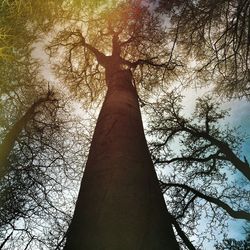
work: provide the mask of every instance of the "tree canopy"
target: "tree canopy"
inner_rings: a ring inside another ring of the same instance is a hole
[[[195,1],[159,1],[159,6],[158,11],[165,13],[173,24],[172,34],[175,38],[176,48],[180,51],[178,44],[183,49],[182,51],[196,61],[194,68],[196,72],[195,77],[191,80],[211,85],[210,80],[212,79],[215,86],[215,90],[218,94],[226,96],[229,98],[234,97],[238,98],[243,97],[249,98],[249,49],[250,32],[249,23],[250,3],[248,0],[212,1]]]
[[[242,146],[245,142],[245,135],[239,135],[240,130],[225,122],[230,111],[221,110],[217,97],[231,101],[238,98],[249,101],[250,76],[249,61],[250,31],[250,0],[193,1],[111,0],[82,1],[78,0],[38,1],[13,0],[0,2],[0,68],[1,72],[0,89],[0,212],[0,249],[14,249],[23,244],[26,249],[62,249],[65,242],[65,235],[71,219],[96,116],[107,88],[105,81],[109,76],[105,75],[105,69],[109,67],[113,73],[118,66],[131,73],[145,119],[151,155],[159,175],[161,188],[165,198],[177,239],[183,249],[205,249],[208,240],[213,239],[217,249],[247,249],[250,241],[227,238],[229,217],[245,225],[249,219],[249,154],[242,153]],[[190,104],[182,102],[184,92],[193,87],[201,88],[210,94],[198,98],[193,114],[187,115],[182,109]],[[33,54],[37,47],[45,52],[39,59]],[[46,74],[51,75],[54,81],[48,82]],[[223,233],[217,240],[218,229]],[[112,64],[108,64],[108,58],[112,58]],[[207,225],[201,231],[202,222]],[[47,64],[47,73],[43,68]]]

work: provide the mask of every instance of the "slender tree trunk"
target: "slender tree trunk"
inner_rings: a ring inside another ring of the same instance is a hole
[[[45,97],[40,98],[29,107],[24,115],[18,120],[16,122],[11,128],[5,136],[1,144],[0,145],[0,181],[4,176],[7,172],[8,172],[9,168],[8,158],[13,148],[15,143],[21,132],[34,115],[35,113],[35,109],[40,105],[45,102],[49,100],[49,99],[52,95],[53,94],[49,92]]]
[[[68,231],[65,250],[166,250],[179,249],[173,231],[170,218],[161,192],[158,183],[157,177],[154,169],[145,138],[136,90],[132,85],[130,70],[122,70],[111,79],[107,79],[108,85],[108,91],[96,125],[87,163],[82,182],[72,222]]]
[[[13,148],[16,141],[22,130],[23,130],[27,123],[30,119],[31,118],[34,111],[34,105],[32,105],[24,115],[13,125],[4,138],[1,144],[0,145],[0,181],[4,176],[7,172],[8,172],[9,168],[8,158]]]

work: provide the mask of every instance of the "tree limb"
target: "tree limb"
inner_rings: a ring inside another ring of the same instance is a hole
[[[212,136],[208,133],[207,132],[199,131],[195,128],[191,126],[187,127],[183,127],[183,131],[185,131],[195,136],[204,138],[205,139],[209,141],[220,149],[220,150],[225,156],[225,160],[227,160],[231,162],[249,181],[250,179],[250,169],[249,165],[245,162],[239,159],[235,153],[234,153],[226,142],[221,141],[216,138]]]
[[[175,216],[170,215],[171,217],[171,221],[175,228],[178,234],[181,238],[182,240],[189,250],[195,250],[195,248],[192,243],[188,238],[184,232],[181,228],[179,224],[175,218],[173,217]]]
[[[244,219],[250,221],[250,213],[241,210],[237,211],[233,210],[229,205],[217,198],[206,195],[195,189],[185,184],[171,183],[163,183],[162,181],[161,186],[162,187],[179,187],[192,192],[198,197],[203,199],[207,201],[216,205],[224,210],[232,217],[236,219]]]

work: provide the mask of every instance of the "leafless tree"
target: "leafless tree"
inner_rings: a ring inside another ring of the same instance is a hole
[[[246,156],[241,156],[241,146],[243,142],[243,137],[239,136],[237,129],[229,126],[222,122],[228,114],[228,112],[219,108],[219,104],[209,96],[198,99],[193,116],[184,115],[183,106],[181,102],[182,99],[180,95],[174,92],[164,93],[155,103],[155,105],[146,107],[150,118],[150,128],[149,132],[151,140],[150,146],[156,168],[165,169],[166,173],[162,175],[162,179],[160,182],[163,192],[167,194],[167,203],[173,216],[187,235],[197,234],[202,244],[202,234],[197,230],[199,221],[202,217],[208,224],[209,236],[216,238],[213,230],[221,227],[223,232],[226,227],[226,218],[243,219],[249,222],[250,218],[248,203],[249,197],[248,187],[249,175],[249,165]],[[239,178],[245,183],[245,188],[242,184]]]

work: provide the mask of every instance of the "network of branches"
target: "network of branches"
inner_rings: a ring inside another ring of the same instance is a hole
[[[241,153],[245,135],[239,136],[238,128],[231,127],[225,121],[230,111],[222,111],[214,96],[218,95],[230,98],[249,98],[249,93],[250,0],[213,1],[171,0],[166,1],[136,0],[110,1],[106,0],[88,1],[75,0],[39,1],[8,0],[0,2],[0,67],[1,71],[0,90],[0,249],[63,249],[65,234],[71,219],[98,109],[106,90],[105,75],[102,58],[114,56],[122,68],[130,71],[148,122],[147,135],[149,139],[152,157],[160,177],[160,183],[178,240],[183,249],[204,249],[204,243],[212,239],[217,249],[249,249],[249,236],[244,240],[231,239],[227,237],[229,217],[246,224],[249,219],[249,156]],[[181,83],[186,83],[181,87],[206,86],[213,89],[212,95],[198,99],[193,115],[188,117],[183,110],[182,96],[175,91],[169,92],[169,87]],[[56,82],[48,83],[42,69],[44,61],[48,65]],[[38,43],[46,52],[39,61],[33,55]],[[154,90],[160,91],[156,98],[153,94]],[[217,238],[219,233],[225,237]]]

